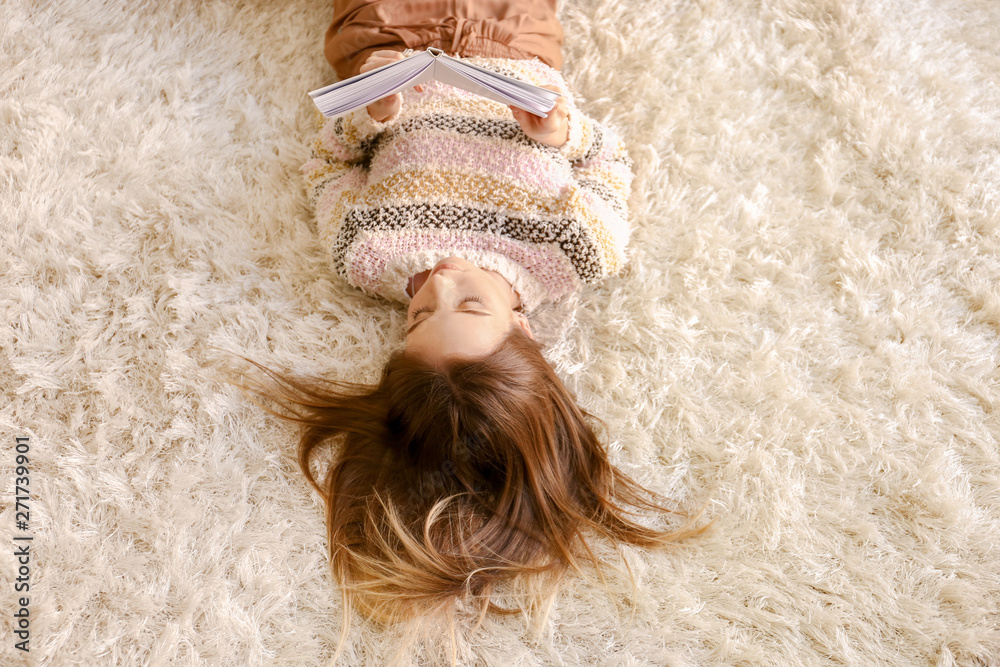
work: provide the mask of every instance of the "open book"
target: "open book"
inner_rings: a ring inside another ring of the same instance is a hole
[[[408,57],[308,93],[325,117],[334,117],[346,114],[406,88],[418,85],[433,79],[468,91],[501,103],[517,107],[545,118],[561,94],[471,64],[461,59],[450,56],[435,47]]]

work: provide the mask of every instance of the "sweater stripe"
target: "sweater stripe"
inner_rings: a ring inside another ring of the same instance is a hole
[[[385,267],[412,255],[412,247],[419,247],[424,252],[435,252],[443,256],[458,255],[474,262],[477,254],[488,252],[501,254],[520,265],[548,286],[550,297],[555,298],[574,291],[577,281],[576,270],[558,245],[525,243],[487,233],[465,231],[417,229],[414,230],[362,232],[348,250],[352,256],[378,258],[377,262],[352,264],[346,276],[351,283],[362,288],[375,289],[379,286]]]
[[[420,171],[442,171],[471,175],[480,172],[483,164],[493,164],[491,177],[499,181],[509,182],[524,190],[533,192],[533,196],[550,196],[571,184],[568,173],[550,170],[552,157],[525,145],[511,146],[486,138],[461,137],[438,132],[416,132],[401,137],[384,149],[377,166],[373,164],[368,183],[377,183],[404,169],[413,170],[414,165],[420,165]]]
[[[346,276],[345,261],[348,249],[360,232],[400,232],[410,229],[439,229],[505,236],[522,243],[556,244],[567,257],[583,282],[594,282],[607,275],[601,250],[577,219],[559,219],[548,221],[542,226],[535,220],[525,219],[494,212],[473,210],[449,204],[412,204],[393,207],[356,208],[348,213],[343,225],[338,231],[332,250],[332,256],[335,268]]]

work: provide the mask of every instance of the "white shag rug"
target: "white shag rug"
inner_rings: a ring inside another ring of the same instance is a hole
[[[459,664],[505,666],[1000,665],[1000,3],[983,0],[571,0],[564,6],[567,74],[590,114],[620,128],[635,161],[633,261],[622,275],[537,315],[550,358],[586,407],[606,421],[613,461],[691,510],[706,503],[717,528],[688,548],[667,554],[627,549],[639,591],[613,576],[611,594],[596,582],[572,576],[537,638],[520,618],[490,619],[460,645]],[[323,665],[331,658],[342,617],[339,596],[326,568],[323,511],[296,468],[294,428],[274,421],[212,375],[232,349],[275,367],[370,381],[401,338],[403,311],[349,289],[331,272],[316,238],[299,173],[315,129],[307,91],[333,79],[320,47],[331,11],[326,1],[5,0],[0,6],[0,481],[5,498],[0,515],[0,662],[4,665]],[[384,665],[401,646],[398,635],[355,619],[342,665]],[[14,536],[30,534],[30,654],[14,647],[17,563]],[[30,527],[19,532],[13,505],[15,436],[30,441]],[[435,662],[428,648],[411,656],[414,666]]]

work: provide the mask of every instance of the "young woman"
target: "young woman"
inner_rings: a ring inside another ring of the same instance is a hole
[[[303,423],[300,466],[326,503],[332,567],[345,595],[345,624],[353,605],[384,621],[455,612],[458,607],[483,613],[496,608],[492,595],[512,581],[540,581],[539,595],[551,594],[561,575],[584,559],[600,565],[586,544],[591,535],[639,545],[664,546],[699,529],[652,529],[633,519],[636,511],[664,513],[664,503],[612,466],[590,422],[541,354],[525,314],[541,303],[602,279],[622,267],[629,233],[626,203],[631,177],[629,158],[615,132],[578,112],[559,73],[561,33],[553,1],[409,2],[386,0],[338,0],[325,54],[342,78],[405,56],[404,50],[434,47],[535,84],[553,86],[565,95],[545,120],[435,82],[388,98],[347,116],[325,122],[304,171],[312,193],[320,234],[337,270],[355,287],[409,304],[405,347],[390,358],[376,387],[288,378],[275,374],[272,396],[285,407],[285,416]],[[334,459],[321,484],[310,467],[322,446],[333,445]]]

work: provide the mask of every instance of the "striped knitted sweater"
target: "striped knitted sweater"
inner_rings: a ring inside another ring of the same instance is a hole
[[[303,167],[315,209],[321,242],[330,253],[334,266],[352,285],[386,298],[409,301],[404,289],[410,276],[430,268],[444,257],[457,256],[503,275],[519,294],[526,311],[618,271],[623,266],[629,234],[626,203],[632,178],[630,159],[615,132],[580,113],[569,97],[569,141],[558,150],[527,138],[506,106],[434,81],[421,92],[406,90],[400,115],[384,124],[373,121],[365,109],[322,123],[311,158]],[[566,84],[558,72],[538,61],[470,58],[471,62],[537,85],[554,84],[566,94]]]

